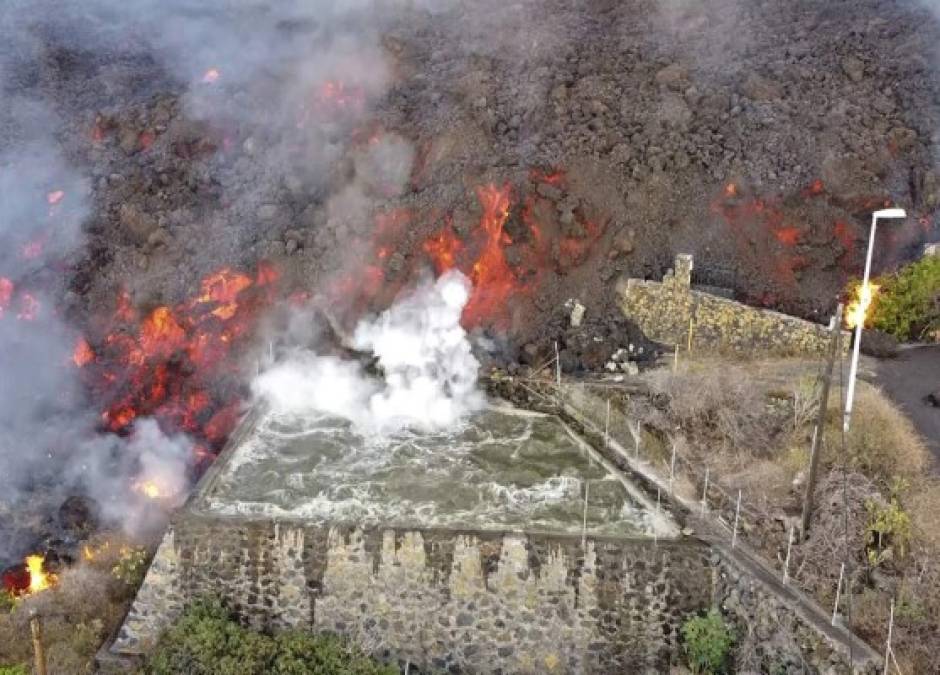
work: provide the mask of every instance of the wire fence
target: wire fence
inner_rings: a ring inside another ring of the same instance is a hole
[[[618,387],[609,383],[597,383],[597,387],[605,389],[606,402],[603,406],[579,405],[570,398],[571,385],[591,388],[591,383],[565,382],[556,357],[543,367],[552,373],[552,378],[531,378],[529,387],[521,378],[513,378],[514,382],[548,402],[553,399],[567,414],[600,439],[607,447],[620,455],[631,468],[655,483],[659,491],[685,507],[689,514],[709,524],[732,549],[743,548],[751,557],[775,568],[781,583],[811,598],[817,597],[814,589],[802,584],[799,571],[792,568],[795,547],[801,534],[795,517],[781,532],[755,527],[767,514],[765,509],[751,503],[744,491],[724,488],[720,477],[707,465],[695,463],[679,452],[680,435],[670,438],[665,451],[646,446],[655,435],[645,429],[639,420],[631,421],[625,413],[612,406],[610,392]],[[830,574],[833,579],[831,625],[850,627],[851,588],[846,572],[846,559]],[[892,599],[884,661],[884,675],[890,672],[902,673],[891,645],[894,622],[894,603]],[[554,395],[548,396],[538,390],[545,386],[550,387]],[[590,493],[585,489],[585,513]],[[771,551],[776,551],[775,560],[766,554]],[[850,661],[855,662],[849,641]]]

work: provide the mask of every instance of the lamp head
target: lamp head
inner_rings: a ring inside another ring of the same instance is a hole
[[[886,219],[890,218],[895,219],[901,219],[906,218],[906,211],[901,208],[889,208],[877,211],[873,213],[873,217],[877,219]]]

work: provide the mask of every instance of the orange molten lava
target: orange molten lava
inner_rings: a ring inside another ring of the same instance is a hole
[[[99,334],[86,337],[76,344],[73,359],[95,398],[105,402],[101,414],[102,425],[110,431],[125,433],[138,417],[154,416],[168,432],[182,431],[191,435],[207,456],[207,448],[219,449],[238,420],[244,394],[241,385],[239,350],[247,346],[261,309],[273,302],[278,274],[271,265],[262,264],[254,277],[225,268],[206,276],[194,297],[175,306],[160,305],[141,318],[126,292],[118,294],[115,311]]]
[[[455,267],[456,263],[456,257],[462,248],[462,242],[459,240],[451,227],[446,227],[436,236],[432,237],[426,241],[423,246],[424,251],[430,256],[439,274]]]
[[[72,359],[76,366],[83,367],[94,360],[95,354],[88,342],[83,338],[79,338],[76,343],[73,353]]]
[[[55,576],[44,571],[44,557],[41,555],[32,555],[27,557],[25,561],[29,574],[30,579],[28,593],[33,594],[49,588],[55,584],[56,580]]]

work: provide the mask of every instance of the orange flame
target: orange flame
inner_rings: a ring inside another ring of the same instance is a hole
[[[44,571],[44,557],[41,555],[30,555],[25,560],[30,578],[28,593],[33,594],[49,588],[55,584],[56,580],[56,576]]]
[[[133,486],[134,490],[152,500],[156,500],[166,496],[165,491],[154,480],[143,480],[136,482]]]
[[[56,190],[48,193],[46,197],[47,202],[50,206],[55,205],[62,201],[65,195],[65,192],[61,190]]]
[[[863,284],[859,284],[855,292],[855,296],[849,303],[846,311],[845,320],[846,326],[853,329],[859,326],[864,327],[870,307],[880,287],[870,282]]]
[[[217,68],[209,68],[204,74],[201,79],[201,82],[205,84],[211,84],[216,82],[219,80],[221,73]]]

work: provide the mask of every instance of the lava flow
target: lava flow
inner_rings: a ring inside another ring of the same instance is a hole
[[[107,402],[100,416],[102,426],[111,432],[126,433],[138,417],[153,416],[168,431],[184,431],[196,440],[199,454],[218,451],[237,421],[241,411],[241,391],[238,353],[249,341],[261,309],[272,302],[277,274],[268,264],[261,264],[253,277],[225,268],[205,277],[195,297],[174,307],[158,306],[141,317],[124,293],[120,294],[102,336],[79,338],[71,360],[81,371],[95,398]],[[157,487],[141,484],[140,493],[150,497]]]

